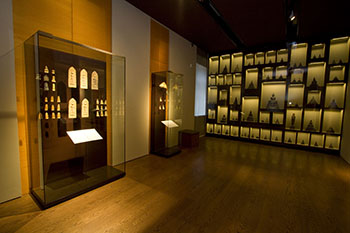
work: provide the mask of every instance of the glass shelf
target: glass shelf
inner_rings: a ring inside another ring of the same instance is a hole
[[[223,125],[222,128],[222,135],[229,136],[230,136],[230,126],[228,125]]]
[[[304,77],[304,69],[293,69],[291,72],[291,81],[292,85],[294,83],[303,83]]]
[[[327,84],[326,87],[325,104],[325,108],[335,109],[344,108],[345,92],[346,88],[346,84],[342,83],[333,83],[331,84]]]
[[[208,109],[208,119],[216,119],[216,110],[214,109]]]
[[[299,44],[293,44],[291,48],[291,58],[290,65],[291,67],[295,67],[306,66],[307,54],[307,47],[308,47],[307,43],[303,43]]]
[[[302,84],[292,84],[288,86],[288,97],[287,106],[290,107],[303,107],[304,91],[304,85]]]
[[[345,66],[331,66],[330,68],[329,77],[329,81],[331,82],[344,81],[345,71]]]
[[[286,129],[296,130],[300,130],[301,128],[302,112],[304,111],[301,109],[287,109],[286,114]]]
[[[329,60],[329,64],[333,64],[346,63],[348,62],[349,53],[350,43],[349,37],[343,37],[341,38],[336,38],[331,40],[330,43],[330,49]]]
[[[236,137],[240,136],[239,135],[239,126],[231,126],[231,136]]]
[[[277,51],[277,62],[288,62],[288,50],[286,49],[281,49]]]
[[[208,85],[211,86],[215,86],[216,84],[216,79],[215,75],[210,75],[212,76],[208,76]]]
[[[214,133],[214,125],[212,124],[207,123],[207,133],[211,133],[209,134]]]
[[[224,106],[219,106],[217,107],[218,111],[217,109],[218,114],[217,119],[217,123],[226,124],[227,124],[228,111],[228,107]]]
[[[324,58],[325,52],[325,44],[321,43],[322,44],[316,44],[312,45],[311,52],[311,59],[315,59]]]
[[[252,68],[254,69],[247,69],[246,72],[245,89],[256,89],[258,88],[257,83],[258,85],[258,69],[256,68]]]
[[[318,134],[311,134],[311,139],[310,146],[312,147],[323,148],[324,140],[324,135]]]
[[[253,139],[259,139],[260,135],[259,136],[260,131],[259,128],[250,128],[250,138]]]
[[[265,56],[264,52],[259,52],[255,54],[255,65],[259,65],[264,64],[264,56]]]
[[[230,99],[229,104],[232,105],[240,105],[241,103],[241,87],[239,86],[231,86],[230,89]]]
[[[230,113],[230,121],[238,121],[239,119],[239,111],[235,110],[232,110],[231,108]]]
[[[323,87],[324,86],[325,74],[325,69],[326,65],[325,62],[318,62],[314,63],[310,63],[308,66],[307,79],[307,87],[311,88],[316,89],[319,87]]]
[[[282,143],[282,131],[280,130],[272,130],[272,134],[271,141]]]
[[[212,74],[218,74],[219,62],[219,57],[217,56],[212,56],[214,57],[210,57],[209,60],[209,72],[210,76]]]
[[[328,135],[326,137],[325,143],[325,147],[326,149],[339,150],[340,142],[340,136],[336,136]]]
[[[266,51],[265,58],[266,64],[275,63],[276,61],[276,51],[272,50],[267,52]]]
[[[264,109],[271,110],[271,111],[284,109],[286,89],[286,84],[284,83],[277,82],[275,83],[270,82],[266,83],[262,83],[261,88],[261,103],[260,108]]]
[[[260,139],[264,141],[270,141],[271,134],[270,129],[260,129]]]
[[[243,138],[249,138],[249,127],[241,127],[241,135],[239,135]]]
[[[343,115],[343,110],[336,111],[330,110],[324,110],[323,123],[322,132],[332,134],[341,134],[342,121]]]
[[[259,122],[262,123],[269,124],[270,122],[270,112],[268,112],[260,111],[260,115]]]
[[[252,54],[246,54],[245,57],[244,65],[247,66],[255,65],[254,64],[254,54],[250,53]]]
[[[255,122],[257,122],[258,111],[259,99],[258,97],[246,97],[242,98],[242,121]]]
[[[298,131],[297,138],[297,145],[305,146],[309,146],[310,136],[310,134],[309,133],[299,132]]]
[[[217,95],[218,91],[217,87],[209,87],[208,90],[208,104],[217,104]]]
[[[319,132],[320,130],[320,126],[322,110],[308,110],[308,109],[304,111],[304,116],[303,129],[304,131]]]
[[[272,124],[279,125],[283,125],[284,117],[284,113],[277,112],[279,113],[274,112],[273,115],[272,120]]]
[[[271,67],[265,67],[264,69],[263,67],[262,74],[262,80],[270,80],[275,78],[274,75],[274,69]]]
[[[230,55],[228,54],[226,55],[224,55],[220,56],[220,73],[224,74],[226,73],[230,73]]]
[[[296,132],[286,131],[285,130],[284,143],[289,144],[295,144],[296,142]]]
[[[238,72],[242,72],[243,57],[243,53],[241,52],[239,53],[235,53],[231,55],[231,72],[234,73]]]
[[[237,73],[233,74],[233,84],[236,85],[240,85],[242,80],[242,74],[240,73]]]

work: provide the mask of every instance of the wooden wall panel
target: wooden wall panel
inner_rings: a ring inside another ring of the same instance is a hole
[[[15,57],[16,86],[17,106],[17,111],[19,136],[21,171],[22,193],[29,193],[29,175],[28,171],[29,143],[35,143],[35,139],[28,141],[28,122],[26,104],[27,104],[25,87],[26,87],[25,75],[24,52],[23,42],[38,30],[44,31],[63,38],[96,47],[104,50],[111,51],[111,0],[62,0],[58,1],[50,0],[33,0],[29,1],[23,0],[13,0],[13,14]]]

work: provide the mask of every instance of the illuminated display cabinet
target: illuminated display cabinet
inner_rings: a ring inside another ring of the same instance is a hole
[[[125,59],[41,32],[37,32],[25,42],[26,81],[28,126],[30,157],[30,192],[42,208],[46,208],[65,200],[122,177],[125,173],[124,132],[124,77]],[[120,147],[114,147],[112,155],[116,160],[113,164],[118,164],[117,168],[108,165],[107,156],[107,141],[112,135],[114,139],[113,146],[116,142]],[[112,126],[110,130],[106,130],[109,121]],[[107,79],[113,80],[111,84],[107,85]],[[111,88],[117,86],[118,91]]]
[[[289,44],[288,49],[282,48],[265,51],[253,51],[246,53],[240,52],[210,57],[209,62],[207,106],[207,120],[206,131],[207,135],[220,136],[227,138],[255,141],[278,145],[285,145],[301,148],[335,153],[339,153],[342,134],[342,130],[348,74],[350,41],[349,37],[343,37],[320,43],[301,43]]]

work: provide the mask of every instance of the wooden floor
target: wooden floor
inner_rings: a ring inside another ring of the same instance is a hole
[[[238,233],[253,232],[276,233],[343,233],[350,233],[350,165],[346,164],[340,157],[302,151],[214,138],[202,138],[198,149],[187,149],[173,158],[166,159],[151,155],[128,163],[126,177],[44,211],[39,210],[28,195],[0,205],[0,232],[115,232],[119,233],[142,232],[177,232],[181,233],[194,232],[231,232]]]

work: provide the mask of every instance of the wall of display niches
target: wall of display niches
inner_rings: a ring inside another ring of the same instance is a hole
[[[349,62],[349,52],[350,42],[349,37],[334,38],[328,42],[316,44],[300,43],[291,44],[288,49],[283,49],[252,53],[244,53],[240,52],[218,56],[209,57],[209,66],[207,104],[207,122],[206,129],[207,135],[220,135],[232,138],[248,139],[252,141],[261,141],[276,144],[286,144],[304,148],[318,148],[324,151],[331,151],[338,152],[340,148]]]

